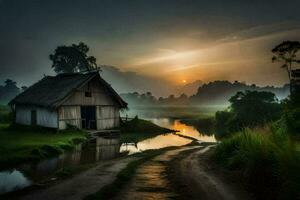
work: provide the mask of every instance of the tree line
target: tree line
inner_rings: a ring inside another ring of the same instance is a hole
[[[250,85],[242,82],[236,81],[234,82],[217,80],[204,84],[198,88],[197,93],[191,96],[187,96],[186,94],[181,94],[180,96],[170,95],[167,97],[161,97],[157,98],[153,96],[151,92],[141,93],[136,92],[130,93],[125,93],[121,94],[122,98],[130,104],[128,105],[145,106],[150,106],[173,105],[228,105],[228,99],[235,94],[240,91],[265,91],[274,93],[278,98],[282,99],[287,97],[289,93],[289,85],[287,84],[281,87],[268,86],[264,87],[260,87],[254,84]]]
[[[186,105],[209,104],[219,105],[228,103],[227,100],[232,96],[239,91],[243,91],[247,90],[251,91],[255,90],[260,91],[268,91],[273,93],[280,98],[284,98],[288,96],[287,87],[295,96],[300,92],[297,92],[300,87],[299,80],[298,82],[292,74],[300,74],[300,71],[293,68],[295,64],[300,63],[300,59],[297,58],[297,54],[300,48],[300,42],[296,41],[284,41],[272,49],[273,56],[271,61],[282,63],[281,67],[287,71],[290,83],[280,88],[271,87],[259,87],[254,84],[250,85],[237,81],[233,82],[217,80],[200,86],[196,94],[189,97],[185,94],[175,97],[174,95],[170,95],[167,97],[161,97],[157,98],[150,92],[140,94],[136,92],[132,93],[122,94],[122,96],[125,100],[134,105]],[[54,53],[49,55],[49,58],[52,62],[52,68],[57,73],[81,73],[95,70],[100,71],[100,68],[95,57],[88,54],[89,52],[89,48],[85,43],[81,42],[79,44],[65,45],[58,46],[54,51]],[[0,85],[0,103],[6,103],[10,100],[25,88],[18,88],[13,80],[7,79],[4,85]]]
[[[299,134],[300,128],[300,70],[298,64],[300,63],[300,59],[298,57],[298,52],[300,49],[300,42],[296,41],[284,41],[272,49],[273,56],[272,61],[281,63],[280,67],[286,71],[290,83],[284,87],[289,90],[289,96],[281,101],[278,101],[273,91],[266,92],[257,90],[253,91],[245,90],[241,90],[229,98],[230,106],[224,111],[218,111],[215,116],[217,131],[219,136],[226,136],[246,128],[252,128],[265,125],[269,123],[277,121],[279,128],[285,129],[284,132],[288,133]]]
[[[0,104],[6,105],[4,104],[6,104],[17,95],[21,92],[27,89],[27,87],[26,86],[22,86],[20,89],[17,85],[17,82],[14,81],[10,79],[6,79],[3,84],[4,85],[0,85]]]

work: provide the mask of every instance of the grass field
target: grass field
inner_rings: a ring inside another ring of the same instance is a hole
[[[0,105],[0,123],[8,123],[12,120],[12,116],[10,110],[10,108],[8,106]]]
[[[58,155],[64,150],[72,149],[74,145],[87,139],[87,136],[85,132],[77,130],[73,130],[57,132],[55,130],[51,130],[43,128],[36,127],[36,128],[21,126],[16,126],[12,127],[7,124],[0,124],[0,169],[12,167],[21,163],[29,161],[34,161]]]

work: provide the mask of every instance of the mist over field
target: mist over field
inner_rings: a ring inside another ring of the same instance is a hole
[[[172,94],[179,95],[183,93],[189,95],[196,94],[198,87],[202,85],[202,81],[198,80],[191,83],[183,84],[176,84],[170,81],[140,74],[135,72],[129,71],[125,71],[115,66],[103,65],[101,69],[102,69],[101,76],[108,82],[120,93],[125,93],[134,92],[143,93],[150,92],[157,97],[166,97]]]

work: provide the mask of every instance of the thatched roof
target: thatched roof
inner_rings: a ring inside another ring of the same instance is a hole
[[[127,108],[127,103],[121,99],[121,98],[116,92],[105,80],[101,78],[98,72],[91,72],[83,74],[82,73],[64,74],[60,74],[56,76],[47,76],[33,85],[17,96],[8,104],[12,105],[16,104],[29,105],[34,105],[52,108],[56,108],[60,106],[63,101],[69,97],[76,89],[85,84],[92,79],[96,77],[98,78],[100,82],[104,87],[108,94],[113,97],[113,98],[118,104],[122,108]]]

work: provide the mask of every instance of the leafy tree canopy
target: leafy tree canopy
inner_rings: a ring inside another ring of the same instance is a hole
[[[297,58],[297,54],[300,49],[300,42],[298,41],[283,41],[283,42],[276,46],[272,49],[272,53],[275,55],[272,58],[272,62],[278,62],[282,63],[281,67],[287,70],[289,80],[291,83],[291,77],[292,65],[295,63],[300,63],[300,59]]]
[[[255,91],[247,91],[243,92],[238,92],[228,100],[231,104],[231,109],[236,115],[240,122],[246,126],[250,125],[251,126],[262,124],[273,119],[277,114],[279,104],[275,94],[269,92],[261,91],[263,92]]]
[[[82,42],[81,42],[77,45],[78,44],[73,44],[70,46],[58,46],[55,50],[54,54],[51,54],[49,57],[52,62],[52,68],[54,68],[54,71],[58,73],[73,73],[78,72],[89,71],[97,69],[100,69],[96,62],[96,58],[88,55],[89,49],[87,45]]]
[[[17,87],[16,82],[10,79],[7,79],[3,82],[6,84],[2,85],[0,83],[0,105],[2,104],[6,104],[20,92],[20,89]]]
[[[279,119],[281,115],[282,109],[276,97],[273,93],[269,92],[261,91],[247,91],[243,92],[238,92],[228,100],[231,104],[229,111],[220,111],[216,113],[216,117],[217,129],[219,129],[220,134],[226,134],[235,132],[240,130],[246,127],[253,127],[257,126],[262,125],[270,121]]]

